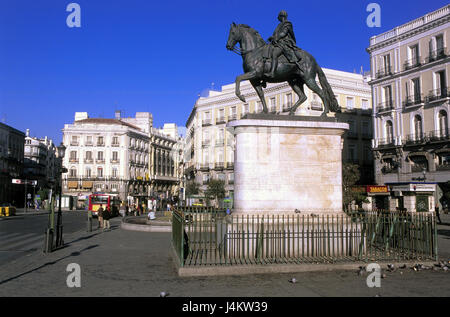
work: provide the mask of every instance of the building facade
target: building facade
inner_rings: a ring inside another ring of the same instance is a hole
[[[23,175],[24,152],[25,134],[18,130],[0,122],[0,203],[10,203],[17,207],[23,207],[25,203],[24,196],[24,185],[20,184],[13,184],[12,179],[21,179]]]
[[[376,184],[389,186],[390,195],[379,201],[379,208],[401,209],[405,208],[410,211],[433,211],[437,203],[441,207],[447,205],[450,197],[449,188],[450,173],[449,100],[450,94],[448,89],[450,65],[450,59],[447,46],[450,40],[450,5],[446,6],[370,39],[370,46],[366,49],[370,55],[372,79],[370,83],[372,91],[374,109],[372,118],[374,130],[373,149],[375,159]]]
[[[153,127],[153,116],[147,112],[138,112],[134,118],[123,118],[118,110],[114,119],[98,118],[89,118],[87,113],[76,113],[74,123],[65,125],[63,131],[63,141],[66,147],[66,154],[64,158],[64,166],[68,169],[68,173],[64,176],[64,193],[86,200],[88,195],[94,192],[117,194],[121,200],[131,203],[144,202],[150,197],[165,199],[171,198],[178,191],[178,180],[175,149],[178,139],[165,134],[163,129],[157,129]]]
[[[226,128],[226,123],[231,120],[238,120],[248,113],[262,113],[262,105],[249,81],[243,81],[241,85],[241,90],[248,103],[244,103],[235,96],[235,84],[222,86],[221,91],[210,91],[208,97],[199,97],[186,123],[187,128],[184,161],[184,171],[186,184],[196,182],[204,193],[209,179],[220,179],[225,182],[227,195],[232,197],[234,192],[234,137]],[[361,180],[364,184],[371,184],[373,180],[373,171],[371,147],[371,114],[372,110],[370,88],[362,75],[327,69],[323,69],[342,109],[342,113],[332,114],[338,116],[339,120],[350,123],[350,130],[344,135],[343,154],[343,161],[360,164],[361,173],[366,178]],[[286,82],[278,84],[269,84],[264,91],[269,113],[287,114],[289,109],[299,99]],[[318,96],[305,87],[305,93],[308,98],[297,110],[296,115],[315,116],[321,116],[323,109],[322,102]]]
[[[51,139],[43,138],[31,137],[29,129],[26,130],[24,153],[24,175],[27,180],[37,180],[36,190],[41,188],[44,189],[50,189],[55,188],[55,185],[59,178],[59,173],[57,159],[57,148]]]

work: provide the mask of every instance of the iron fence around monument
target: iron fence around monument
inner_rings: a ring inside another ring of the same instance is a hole
[[[421,260],[437,260],[437,232],[435,215],[431,213],[379,212],[365,212],[335,215],[316,215],[301,213],[290,215],[227,215],[224,210],[187,208],[174,211],[172,237],[173,247],[181,266],[222,265],[247,265],[320,263],[394,261]]]

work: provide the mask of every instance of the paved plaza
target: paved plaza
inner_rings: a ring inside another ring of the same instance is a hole
[[[45,256],[40,249],[2,265],[0,269],[0,296],[141,296],[158,297],[162,291],[168,293],[170,297],[243,297],[362,296],[366,297],[383,296],[450,296],[450,272],[441,269],[416,271],[410,268],[396,270],[392,272],[383,271],[386,276],[381,278],[381,288],[369,288],[366,283],[367,274],[359,275],[354,271],[343,271],[300,273],[202,277],[179,277],[170,255],[171,233],[142,232],[125,230],[120,227],[121,218],[113,218],[111,222],[111,230],[103,232],[98,230],[91,232],[80,230],[64,235],[66,247]],[[450,215],[442,215],[443,225],[438,225],[440,260],[450,260]],[[68,288],[66,281],[69,274],[66,270],[70,263],[79,264],[81,271],[81,287]],[[297,279],[296,283],[289,282],[293,278]],[[13,219],[6,221],[18,221]]]

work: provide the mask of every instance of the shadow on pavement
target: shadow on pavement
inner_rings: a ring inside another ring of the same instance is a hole
[[[53,265],[67,258],[81,255],[82,252],[98,247],[100,245],[96,244],[98,245],[92,245],[85,248],[79,251],[72,252],[72,253],[66,256],[61,258],[54,261],[48,262],[36,268],[20,274],[2,281],[0,281],[0,285],[1,285],[16,279],[28,274],[39,270],[47,266]]]

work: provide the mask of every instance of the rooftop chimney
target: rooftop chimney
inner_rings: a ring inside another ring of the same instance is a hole
[[[116,110],[115,113],[115,119],[120,120],[121,118],[121,111],[120,110]]]

